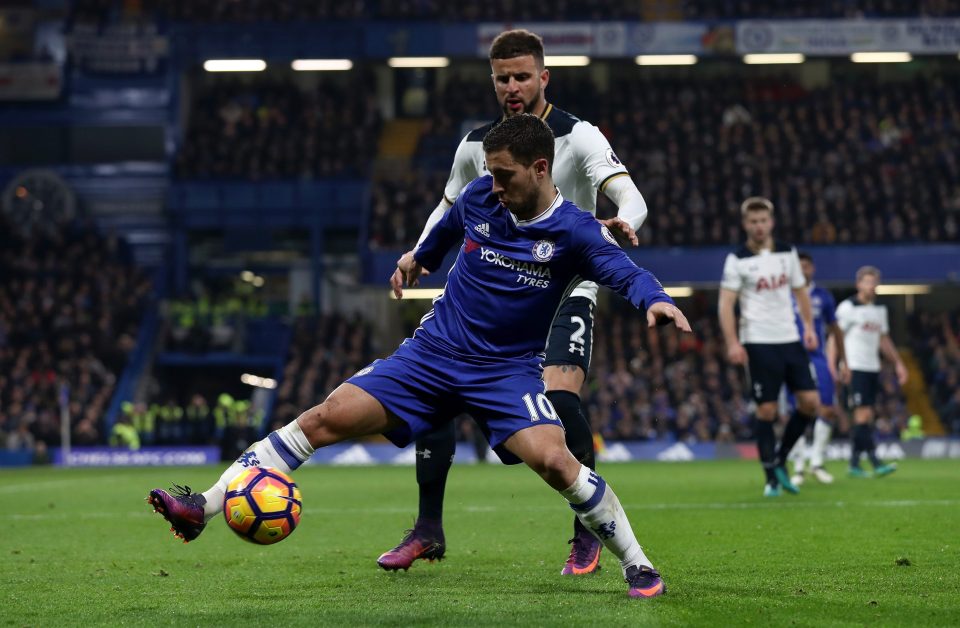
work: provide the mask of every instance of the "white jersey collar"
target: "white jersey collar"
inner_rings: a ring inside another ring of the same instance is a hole
[[[523,227],[528,226],[547,219],[551,216],[564,200],[558,188],[557,189],[557,193],[555,198],[551,205],[544,211],[540,214],[532,218],[524,220],[518,220],[513,212],[507,211],[517,227]]]

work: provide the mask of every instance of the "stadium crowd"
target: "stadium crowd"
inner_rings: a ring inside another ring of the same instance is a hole
[[[271,430],[284,425],[295,418],[305,409],[311,407],[327,396],[334,388],[371,362],[376,357],[371,323],[359,315],[348,317],[338,314],[302,316],[296,318],[290,352],[284,371],[283,379],[278,388],[275,409],[271,418],[272,424]]]
[[[349,1],[321,0],[211,0],[203,3],[190,0],[144,0],[140,2],[124,2],[120,0],[77,0],[71,12],[75,21],[102,21],[120,16],[153,18],[178,22],[223,23],[251,23],[344,20],[424,20],[454,22],[493,21],[645,20],[681,19],[696,20],[727,20],[751,18],[851,18],[874,17],[934,17],[959,15],[960,8],[949,0],[820,0],[806,2],[793,2],[789,0],[686,0],[661,7],[653,6],[646,10],[644,2],[617,2],[613,0],[559,0],[548,5],[516,2],[512,0],[470,0],[454,3],[437,0],[353,0]]]
[[[738,208],[743,197],[759,193],[775,201],[778,236],[790,241],[811,244],[958,241],[960,231],[960,81],[941,77],[882,83],[864,73],[813,91],[784,81],[658,78],[621,81],[602,98],[571,97],[569,104],[551,82],[549,100],[593,122],[608,136],[620,159],[629,167],[651,211],[639,234],[641,245],[734,245],[742,240]],[[371,246],[410,246],[443,189],[434,172],[447,172],[460,134],[446,119],[485,121],[497,116],[491,92],[486,99],[491,105],[486,116],[479,115],[475,97],[456,97],[463,87],[457,80],[435,97],[444,113],[421,140],[417,160],[422,169],[399,183],[378,182],[370,224]],[[566,85],[584,94],[594,94],[587,84]],[[612,207],[601,194],[600,212],[612,213]]]
[[[185,179],[242,179],[254,181],[274,179],[305,179],[367,176],[376,150],[381,123],[374,99],[368,90],[359,88],[363,80],[358,74],[349,86],[323,82],[311,91],[303,91],[291,82],[260,82],[251,84],[229,81],[216,81],[196,87],[184,141],[176,159],[175,170],[178,177]]]
[[[65,401],[71,424],[73,444],[84,445],[105,442],[103,419],[116,382],[135,343],[141,316],[151,293],[151,281],[130,263],[124,244],[115,237],[100,235],[92,224],[76,222],[65,223],[48,230],[22,234],[0,212],[0,428],[6,449],[35,451],[37,458],[44,459],[48,447],[60,444],[61,399]]]
[[[940,418],[943,425],[952,435],[960,436],[960,310],[949,313],[934,314],[929,312],[920,312],[911,319],[911,337],[913,341],[913,349],[920,361],[930,390],[931,401]]]
[[[694,331],[693,335],[681,336],[667,328],[648,329],[644,319],[626,303],[615,297],[598,309],[594,331],[594,350],[591,367],[582,398],[595,433],[612,440],[672,440],[691,444],[697,442],[732,442],[752,440],[751,405],[743,368],[731,366],[726,359],[726,352],[713,304],[699,299],[683,304]],[[877,403],[877,433],[882,440],[897,439],[907,426],[908,414],[893,368],[885,363],[881,375],[881,388]],[[844,392],[841,386],[838,391],[840,417],[834,433],[842,437],[849,432],[850,418],[844,408]],[[781,411],[785,418],[789,408],[784,405]]]

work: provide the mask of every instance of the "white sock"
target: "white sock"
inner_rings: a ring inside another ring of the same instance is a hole
[[[273,467],[287,474],[296,469],[315,452],[295,419],[285,426],[271,433],[265,438],[255,443],[244,452],[230,467],[226,469],[217,482],[202,494],[206,500],[204,507],[204,517],[206,522],[223,511],[223,502],[229,482],[245,468],[254,467]]]
[[[793,462],[795,474],[802,474],[805,469],[805,465],[808,455],[808,448],[806,444],[806,437],[802,436],[796,443],[791,451],[788,455],[788,459]]]
[[[560,493],[568,500],[580,521],[603,543],[603,545],[620,560],[623,571],[634,565],[648,566],[652,568],[652,564],[644,553],[635,536],[618,499],[613,491],[597,473],[582,465],[575,483]]]
[[[810,460],[812,468],[822,467],[824,463],[825,449],[831,438],[832,428],[831,424],[823,419],[818,417],[815,423],[813,433],[813,444],[810,450]]]

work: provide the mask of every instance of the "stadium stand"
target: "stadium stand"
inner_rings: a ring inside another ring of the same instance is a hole
[[[364,77],[356,76],[347,86],[324,82],[311,91],[302,90],[291,82],[260,82],[251,84],[229,81],[214,81],[198,88],[192,107],[185,140],[176,160],[176,175],[183,179],[243,179],[253,181],[276,179],[308,179],[366,175],[376,149],[380,120],[374,101],[367,90],[361,89]]]
[[[954,435],[960,435],[960,310],[949,313],[934,314],[927,312],[919,312],[911,319],[911,337],[913,341],[913,348],[920,360],[930,391],[930,400],[940,417],[941,422],[948,432]]]
[[[908,81],[884,82],[865,72],[811,91],[790,80],[656,79],[624,81],[604,96],[584,102],[582,96],[569,105],[551,88],[550,100],[593,122],[607,135],[622,161],[628,166],[652,211],[640,234],[641,244],[658,246],[736,244],[741,240],[738,209],[741,198],[754,192],[769,196],[777,203],[778,236],[790,241],[811,244],[957,241],[960,237],[960,161],[960,82],[945,76],[917,76]],[[398,225],[422,224],[443,188],[423,175],[414,194],[386,211],[378,206],[371,214],[370,233],[381,247],[391,239],[402,248],[416,241],[419,229],[403,228],[406,239],[388,233]],[[421,138],[417,161],[423,168],[447,171],[455,148],[448,124],[439,124]],[[438,96],[446,118],[478,119],[474,97],[469,107],[458,107],[459,81]],[[395,184],[379,182],[379,198],[404,195]],[[420,198],[424,180],[435,186],[433,193]]]
[[[348,317],[332,313],[332,315],[302,316],[296,318],[289,357],[284,370],[283,380],[277,391],[277,404],[272,418],[273,428],[283,425],[294,419],[306,408],[311,407],[327,396],[336,386],[372,361],[376,357],[372,324],[359,315]]]
[[[151,281],[129,263],[124,244],[114,237],[101,235],[88,223],[64,223],[48,230],[22,234],[0,213],[0,398],[0,431],[6,433],[7,448],[32,447],[43,457],[46,447],[60,444],[60,398],[65,395],[75,444],[106,443],[103,419],[117,380],[134,346],[142,313],[151,296]]]
[[[348,2],[296,0],[249,0],[242,2],[230,0],[213,0],[208,2],[148,0],[141,3],[121,3],[116,0],[80,0],[74,10],[75,15],[87,20],[103,21],[119,14],[150,15],[162,19],[180,22],[249,24],[264,22],[377,19],[445,21],[449,22],[502,21],[509,16],[510,21],[629,20],[662,19],[712,20],[746,19],[901,17],[937,17],[957,15],[960,10],[951,0],[821,0],[800,3],[787,0],[684,0],[659,8],[656,4],[639,2],[627,3],[610,0],[564,0],[546,5],[498,0],[488,1],[470,0],[465,2],[358,0]]]

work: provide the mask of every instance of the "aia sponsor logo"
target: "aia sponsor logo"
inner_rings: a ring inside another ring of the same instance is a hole
[[[881,324],[875,321],[867,321],[862,324],[861,329],[866,332],[871,333],[882,333],[882,328]]]
[[[788,285],[788,279],[785,273],[778,276],[774,275],[769,277],[760,277],[757,281],[755,288],[756,292],[760,292],[768,290],[776,290],[785,286]]]

